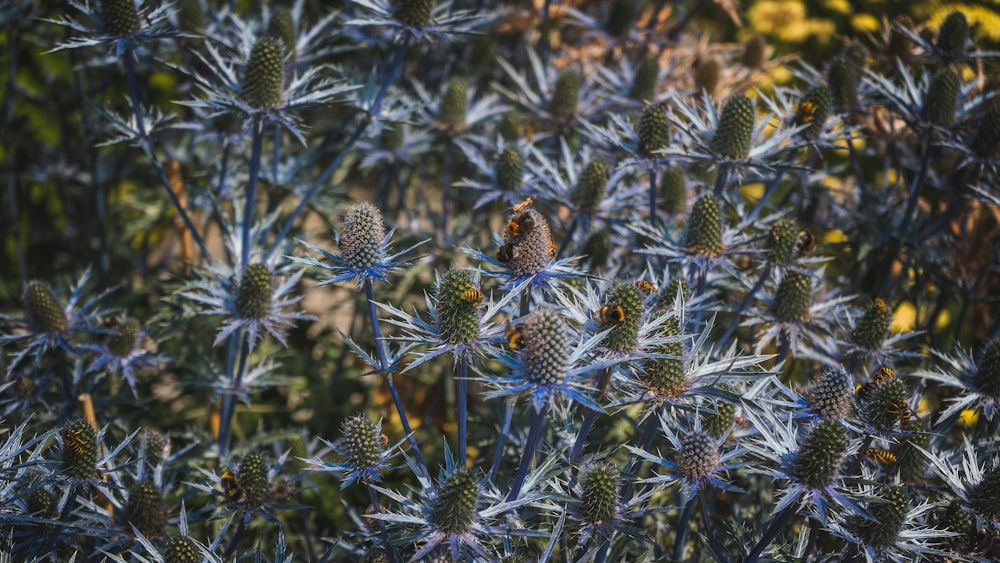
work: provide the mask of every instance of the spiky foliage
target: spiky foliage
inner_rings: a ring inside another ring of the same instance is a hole
[[[556,118],[563,119],[567,119],[573,116],[576,112],[579,99],[580,83],[580,77],[575,71],[565,71],[558,78],[555,84],[550,104],[550,111]]]
[[[799,229],[797,223],[792,219],[786,217],[773,224],[769,232],[766,244],[767,260],[780,264],[787,264],[795,258],[795,251]]]
[[[638,151],[645,156],[654,156],[655,152],[666,147],[669,141],[669,123],[665,109],[660,104],[649,104],[644,110],[639,121],[638,132]]]
[[[711,144],[713,151],[729,159],[740,160],[747,159],[750,153],[755,119],[755,112],[753,100],[742,94],[737,94],[728,100],[719,118],[719,123]]]
[[[62,463],[62,473],[69,477],[79,479],[89,479],[96,475],[98,448],[96,431],[90,423],[83,419],[78,418],[61,427],[60,434],[63,442]]]
[[[807,392],[806,399],[812,411],[822,417],[827,417],[837,419],[842,419],[849,415],[852,409],[854,388],[851,375],[842,367],[825,369]]]
[[[453,80],[447,87],[440,103],[439,118],[447,128],[454,131],[460,129],[465,125],[467,113],[467,100],[466,85],[464,81],[460,80]]]
[[[948,68],[942,68],[935,72],[931,79],[928,91],[924,101],[923,113],[925,118],[930,124],[940,127],[948,127],[954,124],[958,102],[958,97],[961,86],[959,77],[954,71]]]
[[[431,14],[435,4],[434,0],[395,0],[393,3],[393,16],[400,22],[408,26],[415,27],[423,27],[431,24]]]
[[[868,350],[876,351],[881,349],[888,335],[893,318],[893,314],[883,299],[875,298],[868,306],[852,335],[858,345]]]
[[[696,201],[689,216],[685,236],[685,246],[691,253],[715,256],[723,250],[722,234],[723,230],[721,210],[717,201],[712,195],[704,195]]]
[[[591,524],[603,524],[613,522],[618,515],[619,493],[619,472],[614,466],[606,463],[600,463],[585,470],[580,478],[582,492],[581,499],[581,507],[585,521]]]
[[[100,5],[102,18],[105,32],[114,37],[122,38],[139,31],[141,26],[136,5],[134,0],[101,0]]]
[[[272,12],[268,21],[268,34],[273,37],[281,41],[286,55],[294,52],[296,41],[296,32],[294,22],[291,13],[286,8],[279,8]]]
[[[351,207],[344,216],[342,229],[338,243],[345,263],[351,267],[358,269],[371,269],[385,259],[383,242],[386,237],[386,233],[381,212],[375,206],[368,202],[361,202]]]
[[[152,539],[160,537],[165,530],[166,522],[166,515],[162,493],[152,481],[147,479],[136,483],[128,490],[128,499],[125,512],[125,518],[128,524],[132,525],[147,538]]]
[[[435,303],[440,323],[440,329],[443,339],[447,342],[453,344],[469,343],[478,336],[481,319],[481,307],[482,295],[466,272],[452,269],[442,276],[435,293]]]
[[[262,455],[258,453],[249,453],[242,458],[238,466],[237,477],[246,505],[253,508],[260,508],[269,498],[268,468]]]
[[[60,333],[68,328],[68,319],[64,308],[49,286],[42,281],[32,281],[27,284],[23,294],[23,301],[28,321],[36,331],[43,333]]]
[[[475,521],[477,517],[477,505],[479,498],[479,484],[473,475],[465,469],[458,469],[445,478],[433,503],[430,520],[438,529],[451,534],[461,534],[466,532]]]
[[[522,158],[519,150],[514,146],[508,146],[498,155],[495,167],[495,175],[497,188],[506,192],[516,192],[521,187],[523,170]]]
[[[610,172],[607,164],[601,158],[595,158],[588,163],[580,174],[576,185],[570,195],[570,200],[574,206],[581,210],[591,212],[598,208],[606,193]]]
[[[935,44],[938,51],[943,55],[949,57],[959,57],[965,54],[970,32],[969,24],[964,13],[960,11],[953,11],[944,20],[939,29]]]
[[[810,312],[812,288],[812,280],[810,276],[804,273],[789,270],[784,277],[778,287],[771,306],[771,310],[777,320],[781,322],[797,322],[808,320],[810,316]]]
[[[675,277],[663,287],[657,296],[654,307],[657,309],[662,309],[672,307],[678,294],[678,291],[685,300],[691,298],[691,289],[686,279],[682,277]]]
[[[984,473],[981,481],[973,486],[969,491],[969,505],[975,513],[985,518],[995,521],[1000,521],[1000,467],[995,466]]]
[[[839,111],[844,112],[851,111],[857,104],[858,74],[857,70],[848,58],[843,56],[838,56],[831,62],[828,72],[828,85],[834,107]]]
[[[265,109],[275,107],[281,104],[284,85],[284,76],[283,59],[285,48],[281,41],[273,37],[265,37],[260,39],[254,44],[248,60],[242,85],[242,94],[245,101],[252,107],[258,109]]]
[[[656,98],[656,94],[660,69],[659,60],[655,57],[647,57],[642,60],[635,72],[632,84],[629,91],[629,97],[635,100],[650,102]]]
[[[626,281],[615,281],[606,293],[603,310],[610,311],[616,318],[619,312],[624,314],[621,319],[604,319],[605,322],[610,323],[611,330],[604,340],[605,345],[611,350],[618,352],[623,352],[635,349],[638,344],[639,328],[642,322],[642,309],[643,297],[634,284]]]
[[[832,419],[823,419],[813,426],[802,441],[800,449],[795,455],[793,463],[793,470],[795,477],[810,486],[816,488],[823,488],[831,484],[837,475],[849,445],[846,428],[839,421]]]

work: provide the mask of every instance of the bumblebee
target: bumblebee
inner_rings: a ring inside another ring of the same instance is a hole
[[[227,502],[234,503],[241,502],[243,495],[243,491],[236,476],[231,471],[225,471],[220,480]]]
[[[549,257],[550,260],[554,260],[558,253],[558,247],[554,240],[550,236],[548,245]]]
[[[795,246],[795,253],[797,256],[801,256],[811,253],[816,248],[816,238],[810,230],[806,229],[800,229],[797,235]]]
[[[889,450],[871,448],[864,450],[863,454],[866,458],[883,465],[887,465],[896,463],[897,459],[896,455]]]
[[[657,293],[657,289],[651,282],[644,280],[637,280],[635,283],[636,288],[645,294],[653,294]]]
[[[483,295],[479,289],[474,287],[470,287],[462,293],[462,298],[466,301],[471,305],[476,306],[480,305],[483,301]]]
[[[611,305],[609,304],[596,311],[595,316],[600,324],[616,324],[622,322],[625,318],[625,313],[623,308],[619,305]]]
[[[795,124],[798,125],[810,124],[813,120],[817,109],[816,104],[810,100],[803,100],[798,105],[795,116]]]
[[[504,333],[509,347],[513,350],[518,350],[524,347],[523,334],[519,326],[511,325],[509,321],[506,324]]]
[[[514,238],[525,235],[535,228],[535,222],[531,215],[525,211],[522,211],[515,214],[508,223],[505,230],[507,236]]]
[[[501,263],[505,264],[509,262],[515,258],[518,254],[517,250],[513,245],[505,244],[500,247],[497,252],[497,260]]]

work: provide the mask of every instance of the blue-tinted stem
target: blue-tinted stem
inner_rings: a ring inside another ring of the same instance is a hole
[[[578,461],[581,456],[588,435],[597,417],[598,412],[587,408],[586,414],[571,451],[570,458],[571,463]],[[599,394],[603,396],[610,380],[611,373],[611,369],[609,368],[604,370],[600,379],[598,386]]]
[[[797,512],[797,503],[791,503],[771,520],[770,524],[764,534],[751,551],[743,563],[756,563],[765,549],[769,546],[781,531],[790,523],[792,518]]]
[[[280,125],[274,124],[272,140],[272,176],[271,181],[272,185],[276,186],[280,184],[279,176],[280,153],[282,144],[281,129]]]
[[[468,414],[467,410],[468,404],[468,381],[467,377],[468,361],[466,356],[462,354],[459,359],[455,374],[457,402],[458,442],[459,456],[459,466],[465,469],[467,457],[467,432]]]
[[[749,305],[749,304],[756,294],[763,286],[766,281],[770,276],[773,265],[771,262],[768,262],[759,279],[747,294],[741,302],[734,313],[734,317],[728,329],[717,342],[724,346],[728,340],[733,334],[739,325],[740,317]]]
[[[392,546],[385,521],[379,519],[375,519],[381,536],[384,550],[391,563],[397,563],[397,558]],[[375,514],[379,514],[383,512],[378,499],[377,493],[372,484],[366,482],[366,487],[368,491],[372,507]]]
[[[725,189],[728,180],[730,164],[724,163],[719,165],[713,192],[716,197],[720,197]]]
[[[677,531],[677,536],[674,546],[674,555],[673,559],[676,561],[685,561],[685,555],[687,540],[690,530],[690,522],[694,512],[695,504],[694,497],[687,500],[681,513],[679,519]]]
[[[220,415],[220,427],[218,441],[220,456],[224,457],[228,454],[230,446],[231,431],[235,408],[236,395],[242,384],[242,380],[246,371],[249,353],[249,342],[245,340],[247,336],[245,329],[237,334],[236,341],[240,347],[239,362],[235,365],[236,369],[229,392],[224,395]]]
[[[220,198],[223,192],[228,175],[228,162],[231,149],[231,145],[228,143],[224,143],[221,160],[219,177],[215,193],[215,198]]]
[[[622,491],[622,499],[629,499],[636,480],[641,477],[640,472],[642,468],[643,462],[636,454],[631,454],[627,463],[625,473],[633,477],[624,484]],[[659,426],[659,418],[654,414],[650,414],[645,421],[642,434],[639,441],[639,448],[648,453],[657,435],[656,431]]]
[[[565,233],[554,260],[559,260],[572,239],[576,229],[577,229],[580,221],[579,214],[576,214],[569,227]]]
[[[528,436],[512,488],[509,494],[506,498],[506,502],[511,502],[516,501],[519,497],[523,484],[533,460],[535,451],[540,441],[541,434],[546,420],[546,416],[548,409],[548,403],[545,403],[542,408],[533,410],[531,423]]]
[[[369,319],[375,345],[379,368],[386,380],[403,429],[411,446],[414,457],[423,475],[429,477],[419,446],[410,424],[403,402],[395,385],[385,349],[378,316],[372,279],[368,279],[364,284],[368,306]]]
[[[914,179],[908,194],[904,212],[901,217],[898,229],[899,231],[911,225],[910,218],[916,207],[919,197],[920,190],[925,179],[929,166],[931,150],[931,131],[925,133],[920,162],[917,174]]]
[[[657,178],[657,173],[655,168],[651,167],[649,171],[649,194],[648,198],[649,204],[649,209],[650,225],[654,227],[658,224],[659,220],[657,212],[657,186],[656,182]]]
[[[488,477],[488,482],[495,484],[495,478],[502,461],[503,453],[511,425],[515,403],[513,400],[506,400],[505,405],[504,419],[501,426],[501,430],[497,438],[492,464]]]
[[[846,138],[852,168],[856,178],[859,190],[862,194],[867,194],[866,184],[865,184],[859,162],[857,153],[854,147],[852,134],[849,131]]]
[[[792,150],[785,159],[784,165],[777,172],[774,177],[768,185],[761,197],[743,223],[749,224],[756,220],[763,208],[779,185],[784,175],[787,170],[787,166],[791,164],[797,155],[798,150]]]
[[[126,49],[123,59],[128,86],[137,128],[143,146],[155,169],[161,182],[165,188],[172,203],[185,224],[186,228],[190,231],[204,258],[209,264],[213,260],[208,252],[203,240],[172,186],[155,154],[152,142],[146,131],[140,103],[132,49]]]
[[[524,317],[529,314],[530,309],[531,295],[530,287],[523,290],[519,305],[519,317]]]
[[[725,556],[717,540],[711,523],[708,516],[709,512],[706,499],[705,487],[700,487],[698,491],[698,498],[700,509],[702,523],[705,534],[708,540],[708,545],[714,556],[717,562],[728,563],[728,559]]]
[[[259,174],[262,154],[263,130],[263,124],[255,121],[254,126],[248,185],[245,197],[244,211],[242,221],[242,239],[241,268],[245,271],[249,264],[250,248],[252,244],[250,237],[255,207],[256,194]]]
[[[449,219],[449,204],[451,197],[451,191],[452,143],[450,138],[444,143],[443,154],[444,161],[443,168],[442,197],[441,204],[442,205],[441,218],[442,240],[447,244],[449,237],[449,231],[448,227]]]

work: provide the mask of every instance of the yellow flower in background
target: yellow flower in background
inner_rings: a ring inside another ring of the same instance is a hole
[[[970,26],[975,28],[975,35],[992,41],[1000,41],[1000,13],[996,12],[999,8],[992,8],[972,3],[948,3],[926,8],[922,7],[918,11],[921,15],[926,14],[928,21],[929,27],[936,30],[951,12],[958,11],[964,13]],[[997,6],[997,1],[992,3]]]
[[[908,301],[904,301],[897,307],[892,324],[890,328],[891,332],[895,333],[908,332],[914,329],[916,321],[916,309],[914,305]]]
[[[978,421],[980,416],[978,412],[972,409],[965,409],[961,411],[959,417],[958,422],[962,425],[969,428],[973,427]]]
[[[836,32],[836,26],[834,21],[808,18],[805,4],[799,0],[764,0],[753,5],[747,12],[748,18],[751,28],[757,32],[776,36],[781,41],[791,43],[799,43],[809,39],[815,39],[821,42],[826,42],[832,39]]]

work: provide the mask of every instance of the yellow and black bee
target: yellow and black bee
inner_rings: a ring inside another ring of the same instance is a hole
[[[795,125],[802,125],[811,123],[815,115],[817,108],[815,103],[810,100],[804,100],[799,103],[796,111],[795,120]]]
[[[808,229],[800,229],[797,235],[795,247],[795,254],[798,256],[802,256],[811,253],[816,248],[816,239],[814,234]]]
[[[893,379],[896,377],[896,373],[894,369],[885,365],[881,365],[876,371],[873,377],[873,381],[880,386]]]
[[[914,413],[906,401],[901,399],[897,399],[890,404],[887,410],[889,414],[898,417],[901,427],[904,427],[908,425]]]
[[[229,470],[225,471],[220,480],[227,502],[232,503],[237,503],[241,501],[243,497],[243,491],[236,476]]]
[[[508,236],[513,238],[525,235],[535,228],[535,223],[534,218],[526,211],[517,213],[511,218],[506,227],[505,231]]]
[[[896,463],[897,459],[895,454],[888,450],[872,448],[864,450],[863,455],[867,458],[875,462],[885,465]]]
[[[482,293],[479,289],[474,287],[469,287],[471,288],[466,289],[462,294],[463,299],[471,305],[476,306],[480,305],[483,301],[484,298]]]
[[[84,445],[81,436],[86,431],[81,428],[70,428],[64,432],[64,446],[76,456],[79,457],[84,455]]]
[[[550,236],[548,245],[549,257],[550,260],[554,260],[558,253],[558,247],[554,240]]]
[[[644,280],[637,280],[635,283],[636,288],[645,294],[653,294],[657,293],[657,289],[651,282]]]
[[[625,318],[625,313],[623,308],[619,305],[614,305],[608,304],[595,312],[595,316],[600,324],[616,324],[622,322]]]
[[[869,382],[867,383],[858,385],[856,388],[856,393],[858,400],[862,403],[868,403],[873,399],[879,387],[879,385],[875,382]]]
[[[504,333],[509,347],[513,350],[518,350],[524,347],[524,343],[523,334],[519,326],[511,325],[509,321],[506,324]]]
[[[497,260],[501,263],[505,264],[509,262],[514,259],[517,255],[517,249],[512,245],[508,245],[506,244],[501,246],[498,250],[497,255]]]

